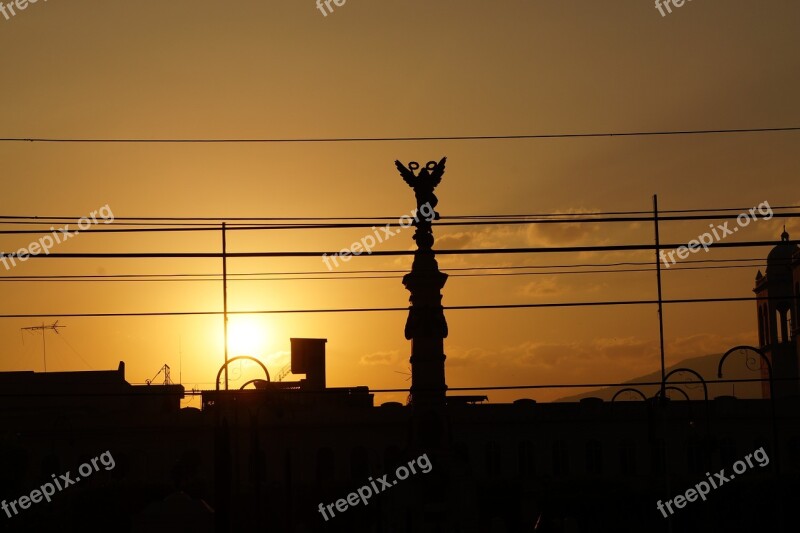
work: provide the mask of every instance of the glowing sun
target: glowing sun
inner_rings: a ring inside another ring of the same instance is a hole
[[[229,319],[228,330],[228,345],[230,356],[247,355],[256,356],[265,353],[268,338],[266,325],[253,318],[244,316],[234,316]]]

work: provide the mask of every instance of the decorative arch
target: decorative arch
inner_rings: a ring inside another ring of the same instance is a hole
[[[718,378],[722,379],[723,375],[722,369],[725,361],[731,354],[739,350],[749,350],[754,352],[759,355],[761,359],[766,366],[769,380],[770,399],[774,399],[773,374],[771,361],[763,351],[755,347],[747,345],[738,345],[728,350],[721,358],[718,365]]]
[[[625,392],[632,392],[637,394],[641,397],[643,401],[647,401],[647,397],[640,391],[638,389],[632,388],[625,388],[618,390],[613,396],[611,401],[614,402],[619,395]]]
[[[217,374],[215,382],[216,386],[216,391],[219,391],[220,382],[220,378],[223,371],[228,365],[233,362],[239,360],[247,359],[256,363],[263,369],[266,376],[268,382],[271,381],[269,373],[265,365],[259,360],[253,357],[249,356],[237,356],[230,359],[225,363],[221,366]]]
[[[681,367],[683,368],[677,368],[673,370],[666,375],[664,379],[665,382],[674,374],[681,372],[686,372],[691,374],[698,378],[703,387],[704,393],[704,398],[705,402],[708,402],[708,389],[707,384],[705,380],[702,375],[695,371],[689,368]]]
[[[682,389],[678,387],[674,386],[667,386],[663,389],[666,391],[675,391],[680,393],[684,396],[685,400],[689,401],[691,399],[690,398],[686,392]],[[661,389],[659,389],[654,396],[656,398],[660,397],[661,391]]]
[[[248,381],[241,386],[239,390],[243,390],[245,389],[247,385],[253,384],[260,381],[264,381],[261,379],[253,379]]]

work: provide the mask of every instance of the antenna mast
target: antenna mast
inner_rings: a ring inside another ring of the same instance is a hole
[[[172,385],[173,383],[171,379],[170,372],[170,368],[168,364],[164,364],[159,370],[157,374],[151,379],[145,381],[147,385],[149,385],[158,378],[158,377],[163,371],[164,375],[164,381],[163,385]]]
[[[51,330],[58,334],[58,329],[66,327],[67,326],[58,325],[58,321],[56,321],[50,325],[46,325],[43,323],[39,326],[25,327],[20,330],[27,331],[42,331],[43,348],[43,352],[44,372],[47,373],[46,362],[46,330]]]

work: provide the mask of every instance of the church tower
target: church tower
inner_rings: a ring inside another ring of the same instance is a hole
[[[797,342],[800,290],[800,249],[789,241],[789,235],[785,230],[781,235],[781,243],[774,247],[768,256],[766,271],[764,275],[759,271],[756,277],[754,292],[756,296],[759,342],[759,346],[771,361],[775,380],[774,387],[776,397],[781,397],[800,394],[800,383],[797,379],[800,375],[800,355]],[[769,382],[762,382],[762,391],[764,399],[769,397]],[[768,378],[767,368],[762,367],[762,378]],[[778,378],[792,378],[796,381],[782,381]]]

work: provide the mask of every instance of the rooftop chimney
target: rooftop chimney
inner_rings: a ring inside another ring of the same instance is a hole
[[[291,338],[291,370],[293,374],[305,374],[306,378],[300,381],[301,385],[301,389],[310,390],[324,390],[326,387],[326,368],[325,345],[328,339]]]

